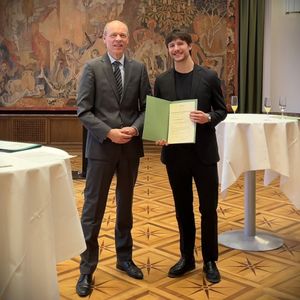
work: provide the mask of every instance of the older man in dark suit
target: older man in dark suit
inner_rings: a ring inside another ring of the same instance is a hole
[[[201,218],[201,237],[202,255],[204,263],[203,269],[206,275],[206,279],[214,284],[220,281],[220,275],[216,263],[218,256],[217,217],[218,191],[218,184],[217,163],[219,159],[217,142],[215,132],[215,126],[225,118],[227,114],[219,80],[215,72],[195,64],[191,58],[192,40],[190,35],[184,32],[175,30],[166,37],[166,45],[175,66],[157,78],[154,87],[155,96],[169,100],[198,99],[198,109],[190,114],[190,119],[196,123],[196,144],[186,144],[166,145],[166,141],[157,141],[158,145],[163,145],[162,154],[162,162],[166,164],[167,171],[174,198],[176,213],[180,236],[180,245],[181,259],[169,270],[168,277],[178,277],[195,268],[194,248],[195,244],[195,224],[193,208],[193,196],[192,183],[194,178],[199,198]]]
[[[125,272],[130,276],[137,279],[143,279],[143,273],[134,263],[132,259],[132,239],[131,232],[133,220],[132,209],[133,191],[137,176],[140,156],[143,156],[143,146],[141,137],[144,117],[146,95],[152,93],[146,69],[144,65],[128,58],[124,54],[129,41],[129,34],[127,25],[117,20],[105,24],[103,39],[108,52],[102,57],[93,59],[85,64],[79,86],[77,102],[78,108],[78,116],[87,130],[86,155],[88,161],[87,165],[86,184],[84,192],[85,199],[82,214],[81,222],[87,246],[86,251],[81,254],[80,275],[76,288],[78,296],[88,296],[92,289],[92,275],[96,268],[98,262],[99,248],[97,240],[106,205],[108,194],[112,179],[115,173],[117,178],[116,193],[117,216],[115,230],[115,239],[117,259],[117,268]]]

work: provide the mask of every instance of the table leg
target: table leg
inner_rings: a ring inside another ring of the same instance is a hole
[[[244,216],[245,220],[244,227],[244,235],[247,236],[255,236],[256,232],[256,178],[256,172],[254,171],[249,171],[244,173],[245,179],[245,185],[244,192],[245,190],[244,199],[244,206],[245,212]]]
[[[270,233],[263,231],[256,231],[256,224],[255,220],[256,214],[256,171],[246,171],[245,174],[245,194],[244,199],[245,213],[245,217],[244,230],[234,230],[222,233],[218,236],[219,243],[225,246],[236,249],[251,251],[264,251],[276,249],[283,245],[283,240],[275,236]]]

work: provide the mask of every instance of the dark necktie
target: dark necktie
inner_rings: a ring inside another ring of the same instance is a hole
[[[119,99],[121,99],[123,87],[122,86],[122,78],[120,68],[121,63],[118,61],[114,61],[113,64],[114,68],[113,72],[115,77],[117,88],[119,96]]]

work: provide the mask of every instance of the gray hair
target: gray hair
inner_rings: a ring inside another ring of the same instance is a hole
[[[116,23],[123,24],[127,29],[127,36],[129,36],[129,30],[127,24],[118,20],[115,20],[111,21],[107,23],[106,24],[103,31],[103,36],[106,36],[107,35],[108,27],[114,23]]]

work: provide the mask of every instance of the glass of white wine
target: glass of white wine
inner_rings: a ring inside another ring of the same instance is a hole
[[[231,107],[234,113],[234,116],[236,112],[238,107],[238,96],[231,96]]]
[[[267,115],[267,119],[269,119],[269,112],[271,111],[272,103],[271,98],[267,97],[265,97],[264,100],[264,110],[266,111]]]
[[[280,96],[279,99],[279,105],[281,112],[281,117],[283,120],[285,110],[287,105],[287,100],[285,96]]]

